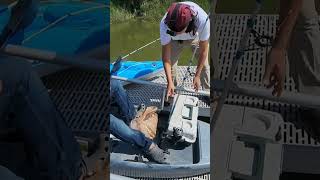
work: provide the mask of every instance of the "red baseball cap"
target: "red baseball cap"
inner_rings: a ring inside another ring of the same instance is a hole
[[[165,22],[170,29],[171,30],[176,32],[180,32],[185,28],[187,27],[189,23],[192,19],[192,13],[189,5],[188,5],[181,3],[174,3],[168,8],[167,13],[167,15],[165,19]]]

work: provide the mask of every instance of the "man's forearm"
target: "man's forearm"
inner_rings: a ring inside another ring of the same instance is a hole
[[[171,71],[171,65],[170,61],[166,60],[163,60],[163,63],[165,72],[167,79],[167,83],[169,84],[173,84],[172,76]]]
[[[291,35],[291,34],[296,23],[298,17],[301,10],[302,2],[304,0],[281,0],[280,3],[280,12],[279,23],[275,39],[273,46],[274,48],[285,49],[288,47],[289,42]]]
[[[204,66],[204,64],[206,60],[208,54],[205,52],[200,52],[199,57],[199,58],[198,62],[195,76],[200,76],[201,73]]]
[[[209,49],[208,45],[209,47],[208,41],[205,41],[201,42],[200,40],[199,47],[199,58],[198,62],[195,76],[198,76],[199,77],[201,73],[204,66],[206,59],[207,61]]]
[[[171,55],[171,45],[169,44],[165,45],[163,45],[162,48],[162,59],[165,72],[167,79],[167,83],[170,84],[168,83],[173,83],[171,69],[172,69],[171,64],[171,59],[170,61]]]

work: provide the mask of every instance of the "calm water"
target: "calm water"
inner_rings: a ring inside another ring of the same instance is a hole
[[[115,24],[111,24],[110,28],[111,36],[111,44],[110,48],[111,56],[111,62],[118,58],[120,55],[123,56],[140,47],[158,38],[159,38],[159,22],[148,22],[141,20],[133,20],[123,23]],[[161,48],[160,41],[158,41],[153,44],[132,55],[127,58],[129,60],[140,61],[153,60],[157,60],[161,59]],[[186,48],[182,54],[180,58],[179,65],[186,65],[190,59],[192,54],[189,48]]]

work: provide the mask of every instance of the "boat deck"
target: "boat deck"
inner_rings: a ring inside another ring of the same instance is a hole
[[[156,106],[160,109],[164,109],[166,110],[171,107],[165,107],[163,103],[165,97],[166,89],[161,87],[152,86],[135,84],[129,84],[125,86],[125,90],[126,89],[130,99],[133,103],[138,105],[139,104],[143,103],[147,105],[148,106]],[[210,117],[210,105],[208,101],[206,100],[204,96],[198,95],[191,93],[181,92],[181,94],[187,94],[195,96],[199,98],[199,116],[206,117]],[[177,73],[177,78],[178,86],[181,86],[183,81],[182,77],[183,78],[187,72],[187,66],[178,66]],[[161,72],[160,74],[151,79],[150,80],[150,81],[161,84],[166,84],[166,78],[164,72]],[[188,76],[188,77],[185,81],[183,87],[186,88],[192,89],[192,83],[193,77]],[[194,72],[196,67],[192,65],[191,69],[191,72]]]

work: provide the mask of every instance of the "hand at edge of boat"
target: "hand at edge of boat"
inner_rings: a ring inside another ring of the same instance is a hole
[[[283,49],[276,48],[272,48],[268,55],[267,61],[266,63],[265,72],[263,78],[263,82],[266,86],[268,88],[273,88],[273,90],[272,94],[279,97],[282,94],[284,87],[285,76],[286,68],[285,62],[286,58],[286,51]]]
[[[167,102],[169,97],[173,97],[175,94],[175,87],[173,83],[168,83],[167,86],[167,94],[166,98],[167,96],[166,101],[167,99]]]
[[[198,90],[199,90],[201,85],[200,78],[199,76],[195,76],[193,80],[193,87],[196,92],[198,92]]]

